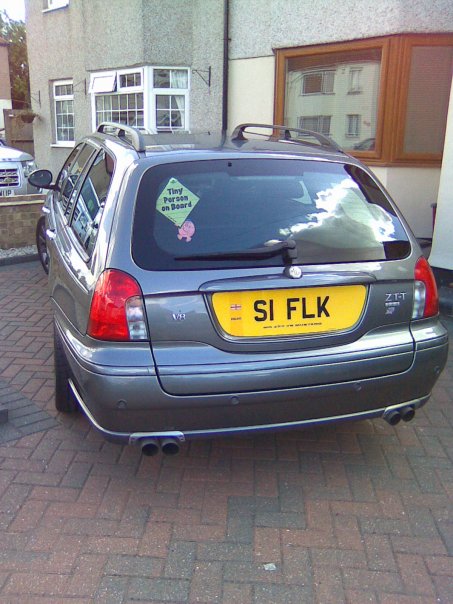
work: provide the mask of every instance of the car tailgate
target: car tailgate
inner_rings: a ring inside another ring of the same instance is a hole
[[[201,283],[197,290],[182,294],[176,293],[145,295],[146,306],[152,349],[160,382],[164,390],[174,395],[242,392],[319,385],[344,381],[357,380],[403,372],[411,366],[414,353],[414,343],[409,327],[412,305],[413,282],[379,282],[369,274],[361,272],[339,271],[307,274],[300,280],[290,279],[280,273],[257,278],[235,277]]]

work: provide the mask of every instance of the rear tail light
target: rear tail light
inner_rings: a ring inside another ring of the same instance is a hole
[[[414,274],[415,281],[414,288],[414,301],[412,319],[418,319],[425,318],[437,315],[439,311],[438,295],[436,282],[432,271],[427,261],[424,257],[420,257],[416,264]]]
[[[108,341],[140,341],[147,340],[148,336],[143,298],[141,290],[136,280],[128,274],[118,270],[111,269],[103,272],[97,281],[91,305],[87,331],[88,335],[96,339]]]

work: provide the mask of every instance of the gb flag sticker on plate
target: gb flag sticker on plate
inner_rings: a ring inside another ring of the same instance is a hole
[[[170,178],[167,184],[159,196],[156,203],[156,209],[178,227],[182,226],[192,211],[199,201],[199,197],[191,191],[175,178]]]

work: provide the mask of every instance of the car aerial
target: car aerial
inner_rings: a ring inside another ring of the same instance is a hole
[[[15,195],[26,195],[40,192],[28,182],[28,178],[31,172],[37,168],[34,159],[29,153],[1,144],[0,147],[0,197],[7,197]]]
[[[418,408],[425,404],[446,361],[448,345],[447,332],[439,319],[436,282],[417,242],[397,208],[369,169],[321,134],[274,125],[242,124],[231,135],[147,134],[129,126],[105,123],[74,147],[54,183],[48,170],[37,170],[29,179],[37,186],[49,189],[44,208],[49,259],[49,288],[54,311],[55,401],[57,410],[69,413],[81,408],[93,426],[110,440],[139,445],[145,454],[176,453],[184,440],[277,430],[314,424],[381,417],[391,424],[412,419]]]

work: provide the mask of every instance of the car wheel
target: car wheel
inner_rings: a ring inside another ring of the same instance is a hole
[[[58,411],[65,413],[75,413],[78,409],[78,405],[74,398],[69,385],[69,379],[71,376],[69,367],[57,329],[54,324],[54,357],[55,379],[55,406]]]
[[[41,263],[46,274],[48,274],[49,268],[49,256],[47,248],[46,233],[45,218],[41,217],[38,221],[36,231],[36,242],[39,259]]]

